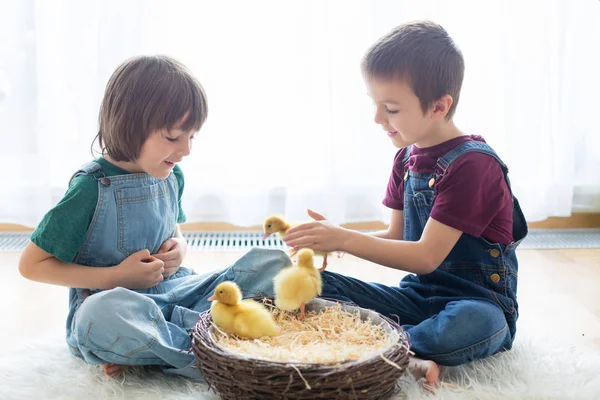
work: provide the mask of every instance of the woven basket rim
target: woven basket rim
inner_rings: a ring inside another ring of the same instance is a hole
[[[372,314],[362,312],[362,310],[372,312],[380,318],[382,323],[387,324],[390,332],[397,335],[393,344],[359,359],[328,363],[287,362],[270,360],[238,354],[225,349],[216,343],[210,310],[203,312],[192,332],[192,348],[196,361],[196,367],[202,371],[210,388],[224,398],[236,398],[250,400],[262,400],[268,398],[281,398],[303,400],[318,398],[355,399],[381,400],[401,390],[398,379],[407,371],[410,351],[410,340],[407,332],[396,322],[372,310],[368,310],[353,304],[332,299],[321,299],[331,303],[339,303],[361,311],[363,320]],[[252,299],[265,299],[272,301],[272,297],[256,297]],[[321,303],[318,308],[332,306]]]
[[[338,369],[358,365],[382,356],[398,347],[406,347],[407,353],[410,349],[410,340],[407,334],[404,338],[399,333],[398,340],[390,345],[380,350],[368,353],[368,357],[362,357],[358,359],[324,363],[314,362],[287,361],[287,362],[248,356],[231,351],[219,345],[214,334],[214,326],[210,314],[210,310],[206,310],[200,315],[208,318],[210,325],[207,335],[210,339],[210,343],[204,343],[207,348],[220,356],[235,359],[239,361],[264,363],[286,367],[292,366],[299,367],[312,368],[319,367],[325,369],[333,368]],[[389,318],[373,310],[365,309],[353,303],[325,297],[320,297],[317,299],[352,307],[352,308],[366,310],[376,314],[393,330],[405,332],[403,328],[397,323]],[[274,297],[264,296],[255,296],[246,298],[260,301],[267,300],[272,301]],[[199,324],[196,324],[191,332],[196,333]],[[194,340],[198,340],[197,336],[193,334]],[[399,344],[403,338],[405,343]]]

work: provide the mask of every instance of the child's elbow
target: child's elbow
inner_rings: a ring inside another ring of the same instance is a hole
[[[21,276],[27,279],[36,281],[36,272],[40,270],[37,268],[39,264],[36,260],[31,257],[30,251],[26,248],[23,252],[19,260],[19,264],[18,265]]]
[[[45,270],[44,260],[45,261],[53,256],[47,253],[32,242],[29,242],[21,254],[18,265],[21,276],[27,279],[35,281],[39,280],[41,272]]]
[[[449,251],[445,251],[437,246],[432,246],[426,243],[422,242],[418,242],[421,247],[419,248],[421,265],[420,264],[422,274],[430,274],[436,270],[444,261],[450,252]]]
[[[422,274],[429,274],[433,272],[439,267],[440,263],[432,259],[426,258],[428,259],[423,260],[423,262],[421,266],[422,272]]]
[[[19,262],[19,272],[21,275],[23,277],[31,280],[31,267],[30,269],[31,264],[27,263],[22,256]]]
[[[423,249],[426,250],[422,252],[421,265],[422,274],[429,274],[435,271],[441,264],[444,261],[445,257],[442,257],[434,251],[428,251],[427,249]]]
[[[22,255],[19,261],[19,272],[21,275],[23,277],[30,280],[35,280],[34,278],[35,266],[28,258]]]

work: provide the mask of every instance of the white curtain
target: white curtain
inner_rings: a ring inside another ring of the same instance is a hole
[[[74,0],[27,0],[0,4],[0,153],[3,164],[0,221],[35,226],[47,210],[61,198],[72,172],[92,157],[89,148],[97,129],[97,114],[106,81],[119,62],[134,55],[164,53],[181,60],[196,74],[209,94],[209,120],[198,135],[191,155],[182,164],[186,179],[184,206],[190,222],[223,221],[239,225],[259,224],[268,213],[281,212],[293,219],[303,219],[308,206],[339,222],[387,220],[389,213],[381,204],[395,150],[381,129],[373,123],[373,109],[363,84],[359,68],[360,59],[369,45],[396,25],[415,19],[432,19],[445,26],[464,52],[467,73],[455,121],[464,132],[482,134],[510,166],[512,184],[530,221],[569,214],[573,210],[600,210],[600,133],[595,120],[600,81],[600,4],[597,0],[461,1],[340,0],[332,1],[132,1],[81,2]]]

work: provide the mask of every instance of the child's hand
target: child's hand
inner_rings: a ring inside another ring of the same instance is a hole
[[[163,280],[164,262],[150,255],[149,250],[142,250],[132,254],[115,267],[113,267],[116,274],[116,285],[130,289],[146,289],[155,286]]]
[[[154,257],[164,262],[164,270],[163,275],[165,279],[175,274],[182,263],[187,251],[187,242],[184,238],[174,237],[166,240],[159,249],[157,254],[153,254]]]
[[[311,210],[308,210],[308,215],[316,221],[314,222],[304,223],[288,230],[283,239],[290,247],[297,248],[309,248],[316,251],[329,252],[339,250],[343,250],[347,231],[343,228],[328,221],[322,215]]]

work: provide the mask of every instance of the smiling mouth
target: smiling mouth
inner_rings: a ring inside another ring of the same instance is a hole
[[[387,135],[390,137],[393,137],[399,132],[395,131],[387,131]]]

